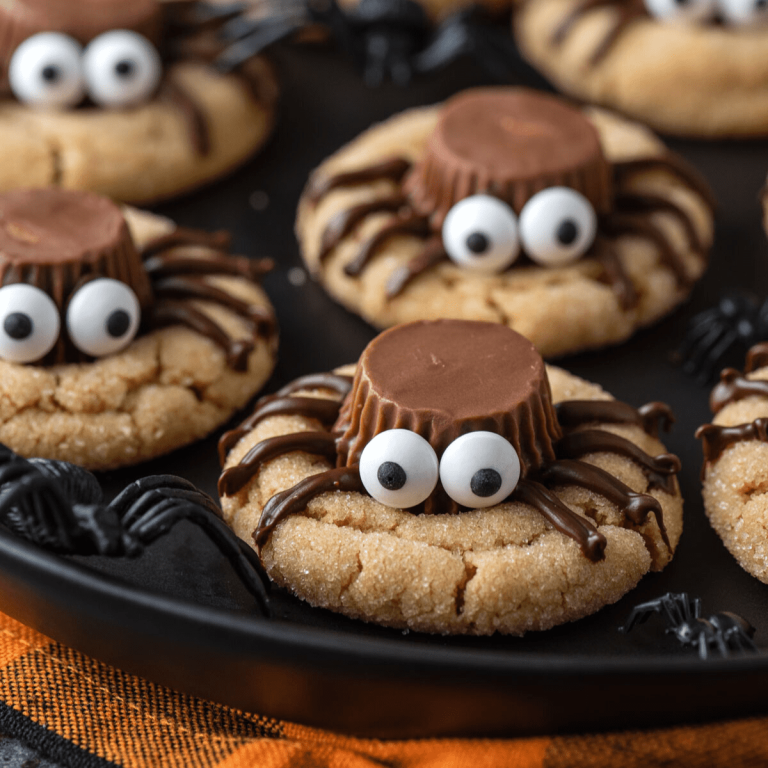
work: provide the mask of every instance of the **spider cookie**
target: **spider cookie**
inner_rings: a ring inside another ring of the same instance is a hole
[[[578,98],[615,108],[664,132],[705,137],[765,135],[768,130],[768,4],[760,0],[548,0],[522,0],[514,20],[515,35],[522,54],[560,89]]]
[[[547,368],[531,343],[504,325],[460,320],[420,321],[392,328],[371,341],[355,367],[303,377],[259,402],[250,418],[222,438],[219,449],[226,464],[218,485],[225,518],[241,538],[257,548],[269,577],[311,604],[384,625],[436,633],[521,634],[583,617],[620,598],[648,571],[662,569],[672,557],[682,529],[682,504],[676,479],[680,461],[665,452],[656,434],[672,420],[668,407],[655,402],[638,409],[616,401],[599,388],[556,368]]]
[[[93,469],[107,469],[147,460],[205,436],[241,408],[266,380],[273,369],[277,339],[273,310],[257,281],[272,264],[227,254],[228,235],[177,228],[169,221],[147,213],[121,209],[106,198],[87,192],[48,188],[0,193],[0,440],[22,456],[65,460]]]
[[[51,185],[95,191],[126,202],[145,203],[185,192],[236,168],[263,144],[272,126],[277,87],[269,66],[259,58],[245,61],[236,73],[220,74],[215,65],[222,48],[216,28],[237,13],[233,5],[226,12],[207,2],[164,2],[160,0],[11,0],[0,5],[0,189]]]
[[[598,110],[580,111],[559,98],[518,87],[467,90],[442,105],[409,111],[372,128],[321,165],[313,175],[300,201],[296,230],[307,267],[335,298],[379,328],[417,319],[448,317],[502,322],[528,337],[546,357],[623,341],[639,327],[653,323],[683,301],[704,270],[712,235],[711,195],[705,182],[644,128]]]
[[[768,583],[768,542],[765,535],[768,511],[768,345],[761,342],[748,352],[744,374],[733,368],[724,370],[710,397],[710,406],[714,415],[713,423],[700,427],[696,435],[702,442],[704,454],[703,491],[705,510],[711,523],[727,548],[745,570],[763,582]]]

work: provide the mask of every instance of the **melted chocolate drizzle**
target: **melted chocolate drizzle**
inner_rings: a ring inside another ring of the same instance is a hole
[[[438,263],[448,258],[440,235],[429,240],[420,253],[406,264],[396,269],[389,277],[386,286],[386,294],[388,299],[392,299],[401,293],[408,284],[416,277],[431,268]]]
[[[345,172],[329,177],[313,177],[308,187],[307,194],[311,202],[315,204],[332,190],[342,187],[348,187],[360,185],[382,180],[389,180],[397,183],[401,182],[406,173],[410,170],[412,163],[404,158],[396,157],[353,171]]]
[[[327,389],[336,393],[342,398],[348,394],[352,387],[353,377],[349,375],[330,373],[320,373],[316,374],[311,374],[300,377],[281,388],[275,395],[286,396],[302,390]]]
[[[664,522],[662,509],[658,500],[647,494],[635,492],[621,481],[599,467],[584,462],[572,460],[561,460],[548,465],[536,477],[545,484],[574,485],[584,488],[604,497],[614,504],[636,525],[642,525],[646,520],[649,513],[654,515],[663,540],[670,551],[671,547]]]
[[[700,255],[704,255],[705,249],[694,222],[689,213],[676,203],[665,197],[648,193],[623,192],[617,195],[615,202],[617,210],[629,213],[642,213],[646,214],[659,213],[667,213],[674,217],[684,229],[690,249]]]
[[[680,471],[681,465],[678,457],[672,454],[662,454],[653,458],[632,442],[616,434],[600,430],[584,430],[565,435],[558,443],[556,447],[558,458],[579,458],[588,454],[605,452],[619,454],[633,461],[642,469],[648,480],[649,486],[659,488],[671,494],[675,492],[675,474]]]
[[[220,462],[223,465],[229,452],[243,437],[254,429],[263,419],[277,415],[298,415],[308,418],[315,419],[325,426],[332,426],[337,419],[341,404],[339,400],[331,400],[326,398],[285,396],[273,395],[260,399],[252,415],[244,421],[236,428],[225,433],[220,440],[218,446]]]
[[[636,409],[625,403],[615,400],[586,400],[582,401],[572,400],[555,404],[558,422],[565,431],[590,423],[633,424],[639,426],[650,436],[658,438],[660,430],[669,431],[675,420],[670,407],[664,403],[653,401]]]
[[[603,268],[603,278],[611,287],[621,306],[625,311],[636,307],[639,302],[639,295],[634,283],[625,270],[610,240],[601,236],[596,241],[592,256]]]
[[[750,348],[746,356],[745,373],[750,373],[761,368],[768,366],[768,342],[762,342]]]
[[[179,82],[168,75],[162,81],[160,88],[160,97],[165,99],[174,105],[184,119],[192,146],[197,154],[204,157],[210,153],[211,147],[211,141],[205,113],[190,94]]]
[[[396,213],[407,203],[403,195],[394,195],[389,197],[383,198],[360,204],[339,213],[328,223],[322,236],[319,260],[322,262],[344,238],[352,232],[359,223],[372,214],[386,212]]]
[[[207,315],[195,308],[187,302],[171,300],[165,300],[158,303],[153,309],[149,318],[149,325],[155,328],[178,324],[185,325],[200,334],[210,339],[225,351],[228,365],[234,370],[242,372],[247,370],[248,364],[248,357],[254,346],[254,341],[250,339],[231,339],[221,327]]]
[[[205,255],[195,256],[187,256],[177,253],[157,254],[147,259],[144,263],[147,273],[154,279],[166,276],[184,274],[216,274],[238,276],[253,280],[259,280],[274,267],[273,259],[252,259],[240,256],[231,256],[223,252],[214,251]]]
[[[524,479],[519,482],[511,498],[524,503],[530,505],[559,531],[577,542],[586,556],[594,562],[604,559],[604,552],[607,542],[604,536],[588,521],[583,519],[572,511],[543,485],[532,480]]]
[[[218,230],[213,232],[177,226],[169,233],[151,239],[142,249],[142,256],[146,260],[158,253],[179,246],[205,246],[221,253],[225,253],[231,247],[231,234],[225,230]]]
[[[427,218],[414,214],[398,218],[386,225],[363,244],[354,259],[344,267],[344,273],[351,277],[359,275],[372,258],[388,239],[398,235],[412,235],[417,237],[426,238],[430,235],[429,222]]]
[[[602,7],[615,7],[617,15],[613,24],[598,44],[589,59],[589,65],[596,66],[605,58],[626,28],[639,18],[647,15],[644,4],[642,0],[624,0],[618,3],[614,0],[582,0],[566,17],[555,30],[550,41],[553,46],[562,46],[577,22],[590,12]]]
[[[695,434],[696,439],[701,439],[704,455],[704,466],[702,470],[702,479],[705,474],[707,466],[718,459],[727,448],[739,442],[755,440],[768,443],[768,418],[760,418],[750,423],[729,427],[710,424],[701,426]]]
[[[729,404],[748,397],[755,396],[768,398],[768,380],[752,380],[745,378],[737,369],[729,368],[721,372],[720,382],[715,386],[711,394],[709,404],[714,415]]]
[[[300,432],[265,439],[254,446],[245,456],[239,464],[224,471],[218,480],[218,493],[223,496],[236,494],[254,477],[265,462],[290,452],[299,451],[326,457],[330,461],[336,461],[336,441],[334,436],[327,432]]]
[[[343,467],[330,470],[304,479],[294,486],[273,496],[264,507],[256,530],[253,535],[254,542],[259,553],[270,532],[285,516],[304,510],[312,499],[324,493],[334,491],[365,493],[358,469]]]
[[[665,233],[661,230],[648,219],[644,219],[628,214],[615,213],[604,218],[601,224],[604,231],[616,238],[626,235],[632,235],[649,241],[655,245],[659,253],[661,260],[673,273],[679,286],[689,286],[692,281],[687,272],[684,262],[669,241]]]
[[[717,202],[710,186],[700,172],[679,156],[668,152],[664,154],[615,162],[613,166],[615,181],[618,187],[626,188],[626,180],[637,174],[655,170],[664,171],[677,177],[687,186],[693,189],[696,194],[703,200],[712,213],[717,209]]]

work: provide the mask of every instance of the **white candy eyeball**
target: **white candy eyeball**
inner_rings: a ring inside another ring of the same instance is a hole
[[[82,69],[82,48],[76,40],[64,34],[52,32],[47,32],[34,35],[20,44],[12,55],[8,68],[8,78],[10,87],[15,97],[21,102],[37,106],[60,108],[74,106],[82,100],[85,93]]]
[[[98,278],[87,283],[75,293],[68,305],[66,317],[67,331],[72,342],[80,351],[95,357],[105,356],[121,350],[131,342],[137,333],[140,321],[140,307],[137,297],[130,287],[119,281],[107,278]]]
[[[86,48],[83,57],[83,69],[89,93],[94,102],[105,107],[124,107],[134,105],[149,98],[158,87],[162,74],[162,63],[156,48],[143,35],[127,30],[114,30],[96,37]]]
[[[710,19],[714,16],[717,9],[717,0],[644,0],[646,9],[650,16],[661,20],[688,23],[693,23]]]
[[[532,197],[525,205],[520,216],[520,238],[526,253],[532,260],[544,266],[555,267],[567,265],[582,256],[593,243],[597,230],[597,218],[593,207],[585,197],[575,190],[565,187],[552,187],[543,190]]]
[[[367,492],[375,499],[386,506],[405,509],[413,507],[426,500],[434,490],[438,479],[438,461],[435,451],[425,439],[414,432],[403,429],[391,429],[378,434],[366,445],[361,455],[359,468],[361,480]]]
[[[768,23],[768,2],[765,0],[719,0],[718,5],[722,16],[727,24],[737,26],[743,26]]]
[[[35,286],[19,283],[0,288],[0,358],[14,363],[30,363],[43,358],[55,345],[59,337],[60,323],[59,311],[51,298],[43,291]]]
[[[445,451],[440,462],[440,480],[447,494],[460,505],[471,508],[485,508],[501,503],[513,492],[520,478],[521,467],[518,455],[511,443],[497,433],[478,431],[465,434],[452,442]]]
[[[500,199],[487,195],[475,195],[462,200],[452,207],[445,218],[442,229],[443,245],[451,260],[462,267],[478,273],[489,274],[499,273],[514,263],[519,253],[517,217],[512,209]]]

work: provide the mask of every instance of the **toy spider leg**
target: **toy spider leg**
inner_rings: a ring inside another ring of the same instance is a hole
[[[428,72],[445,65],[462,55],[472,55],[496,79],[506,79],[521,60],[509,34],[487,22],[474,10],[458,11],[434,29],[421,5],[413,0],[362,0],[354,9],[343,10],[336,0],[293,0],[278,7],[268,2],[266,14],[236,17],[223,26],[221,33],[227,47],[214,63],[223,72],[235,71],[245,61],[276,43],[289,38],[306,27],[318,25],[326,28],[340,49],[357,63],[369,85],[377,85],[388,79],[400,85],[408,84],[414,73]]]
[[[722,366],[722,361],[733,352],[737,352],[742,356],[747,349],[757,343],[768,339],[768,299],[760,303],[755,297],[742,294],[727,294],[715,306],[696,315],[691,321],[684,340],[677,353],[685,373],[694,377],[702,384],[711,381]]]
[[[435,70],[462,56],[469,55],[473,56],[492,78],[501,81],[508,79],[514,65],[524,65],[517,48],[507,31],[484,20],[478,9],[473,8],[454,14],[441,23],[428,46],[414,57],[414,69],[419,72],[427,72]]]
[[[621,633],[629,633],[636,624],[642,624],[653,614],[660,614],[666,623],[665,633],[674,635],[683,647],[696,647],[701,659],[708,659],[709,651],[717,649],[722,657],[727,657],[734,651],[742,653],[758,651],[752,639],[756,629],[744,619],[732,612],[722,612],[714,614],[706,619],[701,617],[701,602],[698,598],[692,599],[685,593],[667,593],[661,597],[638,605],[633,609],[625,624],[618,629]]]
[[[80,467],[64,462],[38,459],[27,461],[0,443],[0,523],[19,536],[45,548],[64,554],[134,557],[140,555],[147,546],[170,531],[178,522],[185,520],[197,526],[229,561],[239,578],[255,599],[259,610],[264,615],[269,616],[269,603],[266,578],[256,554],[226,526],[214,501],[187,481],[173,476],[157,476],[145,478],[132,483],[109,504],[103,504],[101,490],[93,475]]]

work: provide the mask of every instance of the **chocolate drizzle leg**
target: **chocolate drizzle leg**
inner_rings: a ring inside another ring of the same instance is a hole
[[[674,422],[674,416],[669,406],[664,403],[655,401],[644,405],[637,409],[625,403],[615,400],[588,400],[582,401],[571,400],[559,402],[555,406],[559,424],[566,431],[591,423],[634,424],[641,427],[649,436],[658,437],[660,429],[668,432]]]
[[[441,262],[448,259],[441,237],[433,237],[424,247],[420,253],[406,264],[396,269],[389,277],[386,286],[386,295],[389,300],[399,295],[414,278]]]
[[[704,453],[704,466],[702,470],[702,479],[705,473],[707,465],[716,461],[728,447],[740,442],[756,440],[762,442],[768,442],[768,418],[760,418],[750,423],[729,427],[710,424],[701,426],[695,434],[696,438],[701,440]]]
[[[558,47],[563,45],[575,25],[586,15],[590,12],[604,7],[613,8],[617,15],[613,24],[594,50],[589,59],[590,66],[596,66],[605,58],[626,28],[637,19],[646,15],[645,7],[642,0],[621,0],[617,4],[616,0],[582,0],[566,17],[557,27],[551,37],[551,45]]]
[[[232,495],[240,491],[258,472],[264,463],[285,454],[297,451],[323,456],[333,461],[336,456],[335,438],[327,432],[300,432],[266,439],[260,442],[249,451],[238,465],[225,470],[220,477],[218,484],[219,495]]]
[[[626,311],[636,307],[639,302],[639,295],[634,283],[625,270],[611,241],[601,235],[597,240],[591,256],[596,261],[602,266],[604,280],[610,285],[622,308]]]
[[[401,195],[393,195],[357,205],[338,214],[328,223],[322,235],[319,259],[321,263],[345,237],[352,232],[359,223],[372,214],[388,212],[395,213],[406,204],[405,198]]]
[[[616,434],[600,430],[585,430],[567,434],[558,443],[556,447],[558,458],[567,458],[576,459],[588,454],[605,452],[618,454],[630,459],[640,467],[648,479],[650,487],[657,487],[669,493],[675,493],[675,474],[679,472],[681,467],[679,459],[672,454],[663,454],[652,458],[635,444]]]
[[[387,180],[399,183],[411,167],[411,162],[403,158],[392,158],[369,166],[327,177],[312,177],[307,192],[308,197],[312,203],[316,204],[331,191],[339,188],[352,187],[377,181]]]
[[[615,505],[636,525],[641,525],[646,521],[648,514],[653,514],[665,545],[671,550],[660,503],[652,496],[632,491],[628,486],[601,468],[584,462],[571,460],[561,460],[548,465],[537,475],[537,479],[545,484],[574,485],[587,489],[606,498]]]
[[[169,74],[163,80],[160,87],[160,97],[165,99],[175,106],[185,121],[192,146],[197,154],[204,158],[211,152],[211,141],[205,113],[181,84]]]
[[[761,368],[768,366],[768,342],[762,342],[750,348],[746,356],[745,373],[750,373]]]
[[[258,552],[260,551],[268,535],[281,520],[292,513],[303,511],[312,499],[327,492],[349,492],[366,493],[357,468],[341,467],[306,478],[294,486],[273,496],[264,507],[256,530],[252,536]]]
[[[737,369],[729,368],[722,371],[719,383],[714,388],[711,394],[709,404],[712,411],[715,415],[729,404],[751,396],[768,398],[768,380],[757,379],[753,380],[745,378]]]
[[[149,325],[153,328],[157,328],[175,324],[183,325],[208,338],[225,351],[228,364],[236,371],[246,371],[248,366],[248,357],[254,346],[254,342],[249,339],[233,339],[213,320],[207,315],[185,302],[169,300],[165,300],[157,305],[153,310],[149,319]]]
[[[368,263],[387,240],[398,235],[411,235],[427,239],[430,233],[428,220],[424,217],[416,215],[408,215],[404,217],[398,217],[384,227],[362,244],[354,260],[345,265],[344,272],[349,276],[358,276]]]
[[[220,440],[218,446],[220,462],[224,464],[227,454],[242,438],[256,427],[263,419],[277,415],[297,415],[307,418],[315,419],[325,426],[331,426],[337,419],[341,405],[340,401],[317,397],[303,397],[274,395],[260,399],[252,415],[240,424],[236,429],[226,432]]]
[[[539,483],[529,480],[521,480],[516,489],[512,498],[532,507],[553,525],[557,530],[577,542],[586,556],[595,563],[604,558],[604,552],[607,542],[604,536],[588,521],[580,517],[566,506],[554,495]]]

